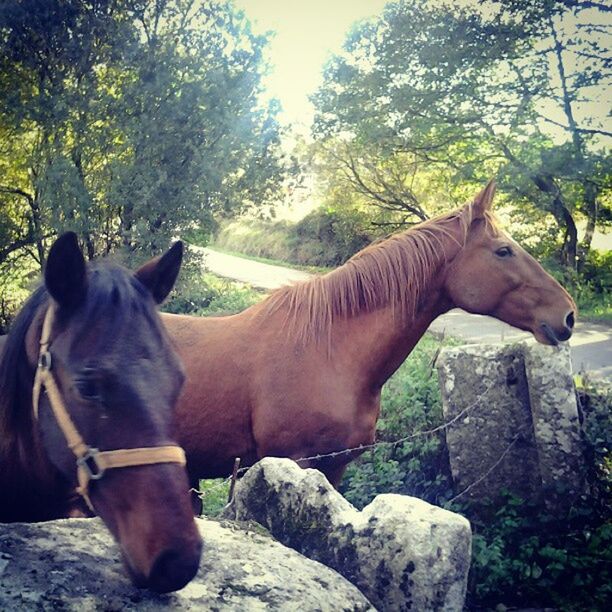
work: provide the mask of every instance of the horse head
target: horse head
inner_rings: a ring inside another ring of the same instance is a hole
[[[465,245],[447,268],[445,288],[454,305],[472,313],[491,315],[513,326],[531,332],[540,343],[555,345],[570,338],[575,321],[577,307],[568,292],[529,254],[498,227],[492,215],[491,210],[495,186],[492,180],[472,203],[466,207],[465,212],[470,214]]]
[[[28,359],[33,364],[39,357],[52,374],[38,400],[35,389],[34,410],[42,444],[50,461],[68,480],[76,485],[78,469],[87,476],[85,499],[106,524],[120,545],[124,561],[135,584],[163,592],[180,589],[196,575],[201,553],[201,539],[193,518],[181,449],[172,441],[173,410],[184,380],[183,371],[155,308],[171,290],[181,265],[182,245],[178,243],[162,256],[150,261],[133,274],[120,266],[106,263],[86,265],[74,233],[66,233],[51,248],[45,270],[44,283],[50,298],[47,308],[43,307],[26,336]],[[87,451],[79,453],[67,432],[65,420],[72,424]],[[55,388],[66,417],[60,417],[53,401],[51,386]],[[102,460],[119,455],[118,466],[96,461],[97,452]],[[125,461],[125,456],[137,459]]]

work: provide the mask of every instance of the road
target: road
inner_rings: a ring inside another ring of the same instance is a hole
[[[310,273],[279,266],[262,263],[223,253],[208,248],[204,249],[207,270],[217,275],[247,283],[259,289],[272,290],[284,285],[310,278]],[[612,327],[602,324],[583,322],[578,320],[570,343],[574,372],[587,372],[594,378],[612,381]],[[454,309],[434,321],[429,329],[434,333],[457,337],[473,343],[524,340],[534,341],[532,335],[521,331],[491,317],[470,314],[458,309]]]

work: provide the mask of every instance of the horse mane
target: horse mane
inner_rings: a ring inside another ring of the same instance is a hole
[[[327,274],[278,289],[262,303],[263,311],[269,314],[283,310],[286,317],[285,323],[300,342],[317,341],[326,337],[329,343],[331,328],[334,321],[373,311],[390,305],[394,316],[413,318],[416,314],[422,293],[432,279],[442,262],[447,260],[447,245],[451,242],[464,248],[474,216],[473,204],[468,204],[460,209],[426,221],[368,246],[354,255],[343,265]],[[496,234],[499,232],[497,220],[492,213],[486,211],[483,216],[487,227]],[[457,239],[456,222],[460,226]]]
[[[31,390],[34,378],[34,370],[30,372],[27,363],[26,346],[25,341],[28,330],[32,323],[37,312],[48,300],[48,294],[43,286],[39,286],[26,302],[12,324],[0,356],[0,460],[7,450],[12,448],[21,433],[30,433],[32,429],[32,409],[22,394],[24,382],[27,378]]]

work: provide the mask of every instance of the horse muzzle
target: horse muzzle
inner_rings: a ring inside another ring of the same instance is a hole
[[[563,325],[559,327],[554,327],[545,322],[541,323],[539,329],[547,342],[545,343],[556,346],[561,342],[569,340],[572,334],[575,321],[575,316],[573,311],[571,311],[565,316]],[[539,335],[536,333],[536,338],[541,341]]]
[[[147,575],[135,568],[130,561],[128,555],[124,556],[127,568],[134,585],[140,588],[146,588],[158,593],[166,593],[179,590],[186,586],[195,576],[198,572],[202,550],[202,544],[201,540],[186,543],[181,543],[160,551],[154,560]]]

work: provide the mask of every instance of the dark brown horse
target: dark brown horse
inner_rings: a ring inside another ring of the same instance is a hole
[[[534,259],[500,230],[490,210],[494,187],[491,182],[471,204],[364,249],[344,265],[326,275],[275,291],[268,299],[235,316],[216,318],[162,315],[186,368],[187,382],[178,403],[178,438],[188,454],[188,471],[192,478],[228,475],[236,456],[247,465],[264,456],[307,457],[372,443],[379,414],[381,387],[401,364],[436,317],[456,306],[473,313],[488,314],[533,334],[542,343],[555,344],[571,337],[576,307],[571,297]],[[321,469],[336,486],[352,456],[347,454],[311,466]]]
[[[174,406],[184,380],[182,367],[156,312],[156,304],[163,300],[174,284],[182,260],[182,246],[179,242],[163,256],[153,260],[134,273],[107,262],[86,265],[74,234],[68,233],[59,238],[50,249],[43,285],[34,292],[17,317],[4,344],[0,361],[0,521],[43,521],[73,514],[77,471],[89,478],[87,498],[119,543],[134,583],[164,592],[182,588],[198,570],[202,542],[192,516],[182,450],[173,443],[170,434]],[[39,399],[33,401],[36,371],[42,380]],[[82,438],[82,452],[72,440]]]

